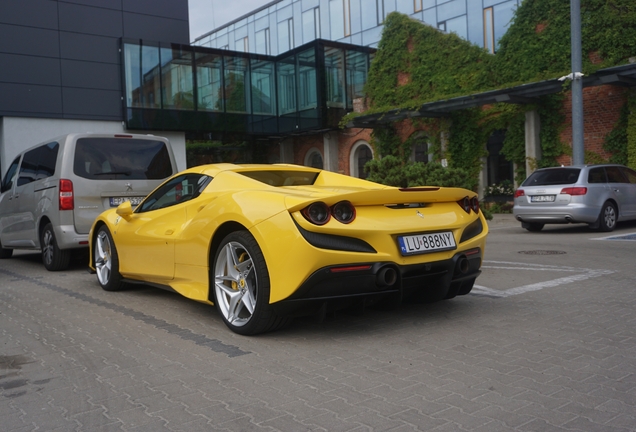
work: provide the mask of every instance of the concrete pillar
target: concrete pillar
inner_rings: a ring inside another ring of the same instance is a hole
[[[540,118],[537,110],[525,112],[525,142],[526,164],[526,176],[530,175],[536,168],[538,159],[539,161],[542,156],[541,152],[540,133]]]
[[[480,170],[479,177],[479,181],[477,193],[479,198],[482,199],[485,197],[485,191],[488,185],[488,173],[486,168],[487,166],[487,157],[481,157],[481,163],[482,169]]]
[[[328,132],[323,135],[324,151],[324,164],[323,169],[333,172],[338,172],[339,170],[338,162],[339,158],[338,152],[339,148],[338,141],[338,134],[335,132]]]
[[[279,143],[280,149],[280,163],[294,164],[295,162],[294,158],[293,145],[293,139],[287,139]]]

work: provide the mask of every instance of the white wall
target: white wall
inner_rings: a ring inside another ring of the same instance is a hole
[[[2,176],[11,162],[21,151],[44,141],[64,134],[88,132],[95,133],[138,133],[147,134],[149,131],[139,131],[125,130],[122,122],[81,120],[51,119],[8,117],[0,117],[0,161]],[[168,132],[152,131],[152,135],[165,137],[170,140],[176,160],[178,171],[186,169],[185,138],[185,132]]]

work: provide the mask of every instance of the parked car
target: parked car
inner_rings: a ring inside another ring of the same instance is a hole
[[[68,134],[41,143],[19,154],[10,165],[0,184],[0,258],[11,258],[14,249],[41,250],[43,263],[49,271],[63,270],[68,267],[72,250],[88,248],[88,234],[93,221],[101,212],[110,207],[116,207],[124,201],[130,201],[136,205],[166,178],[174,174],[177,170],[171,147],[167,139],[150,135]]]
[[[227,326],[236,333],[249,335],[273,330],[287,323],[291,317],[376,301],[399,301],[405,294],[421,295],[433,301],[469,293],[480,271],[488,228],[475,193],[464,189],[432,187],[399,189],[319,169],[290,165],[246,165],[218,164],[191,168],[167,180],[135,208],[128,202],[102,213],[94,223],[90,236],[91,265],[102,288],[109,291],[119,290],[125,281],[144,282],[167,287],[193,300],[216,305]]]
[[[636,219],[636,171],[624,166],[615,164],[604,164],[600,165],[568,166],[539,169],[532,173],[515,192],[513,212],[515,218],[522,223],[522,227],[533,232],[539,231],[547,224],[587,223],[591,228],[603,231],[611,231],[615,229],[617,222]]]

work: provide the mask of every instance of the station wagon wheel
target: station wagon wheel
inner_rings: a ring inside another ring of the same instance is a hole
[[[288,320],[277,315],[273,311],[269,303],[269,277],[265,262],[264,257],[256,241],[248,231],[237,231],[225,237],[215,255],[212,278],[215,303],[226,325],[236,333],[244,335],[251,335],[274,330],[285,324]]]
[[[114,242],[110,233],[106,226],[101,226],[98,230],[94,243],[93,262],[99,284],[105,291],[117,291],[121,289],[123,285],[122,278],[119,272],[118,256]]]
[[[0,259],[6,259],[11,258],[11,257],[13,253],[13,249],[11,249],[3,248],[1,242],[0,243]]]
[[[63,250],[59,248],[56,240],[54,231],[51,223],[47,223],[41,233],[40,238],[40,243],[42,251],[42,260],[46,269],[50,271],[59,271],[67,269],[70,263],[71,251],[69,250]]]
[[[599,218],[600,219],[599,230],[605,232],[613,231],[615,229],[617,221],[617,212],[615,207],[611,202],[606,202],[603,206]]]

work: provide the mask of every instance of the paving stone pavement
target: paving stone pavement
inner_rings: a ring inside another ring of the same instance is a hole
[[[553,265],[565,269],[591,268],[606,271],[599,276],[500,298],[483,291],[436,304],[408,304],[391,311],[369,310],[360,315],[342,312],[329,315],[322,323],[310,318],[298,320],[288,329],[252,338],[231,334],[213,308],[152,287],[136,286],[118,293],[104,292],[79,260],[67,272],[47,273],[34,254],[19,254],[8,260],[0,260],[0,430],[7,431],[434,431],[636,431],[636,341],[634,243],[590,240],[595,236],[581,227],[550,229],[536,235],[522,231],[510,217],[498,217],[492,221],[484,272],[477,282],[490,290],[503,290],[554,278],[547,272],[488,268],[489,261],[519,261],[524,267]],[[561,258],[518,254],[523,249],[562,249],[567,253]],[[636,232],[635,224],[619,229],[619,234]]]

